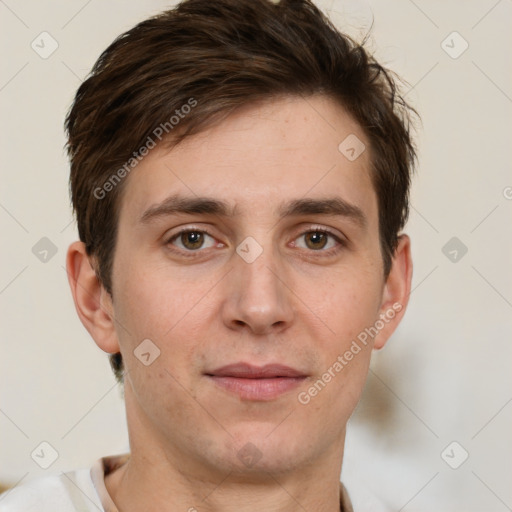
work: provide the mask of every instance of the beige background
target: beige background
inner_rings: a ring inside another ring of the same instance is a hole
[[[512,405],[511,339],[512,329],[512,276],[511,267],[512,175],[509,155],[511,145],[512,81],[510,64],[512,0],[318,1],[339,27],[360,38],[374,22],[370,43],[379,58],[409,81],[407,97],[419,110],[424,121],[419,134],[420,164],[414,184],[411,218],[406,231],[412,236],[415,273],[410,308],[401,327],[384,351],[375,355],[365,395],[349,426],[344,476],[360,478],[395,511],[502,511],[512,509],[510,478]],[[65,469],[89,466],[97,457],[127,450],[127,438],[122,401],[104,354],[98,350],[76,317],[63,267],[67,245],[77,237],[67,194],[68,167],[64,152],[63,119],[77,88],[102,50],[122,31],[171,4],[163,1],[68,1],[0,0],[3,56],[0,81],[0,108],[3,122],[0,209],[3,248],[0,281],[1,341],[0,376],[0,481],[13,484]],[[60,456],[48,470],[40,469],[30,456],[42,441],[49,442]],[[45,30],[59,43],[56,51],[44,60],[30,46]],[[46,236],[58,251],[46,263],[39,260],[31,249]],[[469,251],[453,263],[441,250],[455,236]],[[440,454],[453,440],[461,445],[449,448],[444,457],[455,466],[465,449],[470,457],[457,469],[451,469]],[[453,59],[467,41],[466,52]]]

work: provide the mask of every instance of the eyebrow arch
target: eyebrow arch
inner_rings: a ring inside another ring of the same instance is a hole
[[[281,218],[290,216],[311,215],[324,215],[344,217],[352,220],[362,228],[366,227],[367,221],[365,214],[358,206],[354,205],[339,197],[333,197],[322,199],[313,199],[309,198],[294,200],[281,206],[278,211]]]
[[[139,219],[141,223],[146,224],[155,219],[175,214],[207,214],[225,217],[232,217],[236,215],[237,207],[231,207],[223,201],[208,197],[185,197],[177,195],[172,195],[161,202],[148,208]],[[339,197],[316,199],[309,198],[293,200],[280,205],[277,211],[280,218],[307,215],[325,215],[345,217],[354,221],[361,227],[365,227],[367,223],[366,216],[360,208]]]
[[[225,202],[206,197],[185,197],[177,195],[172,195],[160,203],[149,208],[143,213],[140,219],[140,223],[148,223],[152,220],[157,218],[179,213],[186,214],[211,214],[226,217],[235,215],[234,209],[230,208]]]

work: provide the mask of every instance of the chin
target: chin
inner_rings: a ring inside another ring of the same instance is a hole
[[[253,477],[260,473],[268,478],[268,473],[287,473],[306,463],[313,458],[314,448],[311,444],[311,437],[307,436],[304,428],[283,428],[281,432],[276,425],[264,425],[258,424],[249,428],[239,429],[233,436],[226,440],[224,448],[225,454],[224,461],[229,461],[230,470],[240,474],[249,474]]]

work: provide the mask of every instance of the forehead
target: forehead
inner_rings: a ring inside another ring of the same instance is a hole
[[[370,177],[370,153],[365,136],[361,128],[338,103],[324,96],[306,97],[286,97],[242,107],[216,125],[196,135],[190,136],[170,150],[161,145],[151,150],[130,174],[124,190],[121,206],[121,218],[135,224],[147,209],[173,195],[192,197],[215,197],[229,203],[238,216],[253,215],[257,212],[272,211],[276,215],[284,201],[305,198],[339,197],[365,211],[370,220],[377,217],[376,200]]]

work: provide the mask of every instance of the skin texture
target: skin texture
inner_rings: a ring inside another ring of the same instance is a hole
[[[360,397],[367,373],[372,349],[381,349],[402,318],[409,296],[412,269],[408,236],[402,235],[389,276],[385,281],[379,239],[377,201],[370,178],[370,150],[362,130],[337,103],[322,95],[308,98],[286,97],[244,107],[214,127],[189,138],[170,150],[155,147],[129,175],[121,204],[118,239],[113,263],[113,301],[97,280],[81,242],[72,243],[68,252],[68,272],[78,315],[100,348],[109,353],[121,350],[126,370],[125,393],[132,459],[106,479],[107,488],[121,511],[141,510],[178,511],[195,507],[198,511],[265,510],[339,511],[339,484],[346,424]],[[216,385],[206,374],[216,368],[239,361],[259,366],[270,363],[286,364],[308,376],[297,387],[271,400],[247,400]],[[215,198],[235,208],[235,216],[208,214],[171,214],[140,222],[142,213],[173,195]],[[396,304],[401,308],[367,344],[305,405],[298,400],[299,393],[309,389],[362,332]],[[279,218],[279,205],[297,199],[322,199],[339,197],[364,213],[364,224],[352,217],[309,213]],[[350,162],[337,148],[349,134],[355,134],[368,147],[359,158]],[[179,236],[168,242],[182,228],[209,231],[201,248],[189,251]],[[149,339],[160,349],[160,356],[146,367],[133,353],[143,339]],[[248,237],[255,239],[263,252],[249,264],[235,250]],[[314,233],[317,228],[330,230],[334,235],[325,239]]]

